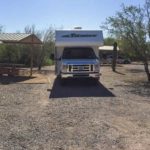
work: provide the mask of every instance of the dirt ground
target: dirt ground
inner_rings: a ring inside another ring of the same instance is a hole
[[[112,72],[110,66],[102,66],[101,71],[102,75],[99,83],[92,80],[75,80],[69,79],[64,86],[59,85],[59,80],[55,79],[53,67],[45,67],[39,74],[35,73],[33,78],[23,77],[0,77],[0,150],[79,150],[150,150],[150,85],[146,81],[146,77],[142,65],[133,65],[124,65],[118,66],[116,74]]]

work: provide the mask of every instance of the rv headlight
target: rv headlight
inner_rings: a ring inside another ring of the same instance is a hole
[[[95,67],[95,71],[99,71],[100,64],[99,66],[99,64],[95,64],[94,67]]]
[[[63,63],[62,67],[62,71],[65,72],[67,72],[68,68],[68,65],[64,65]]]

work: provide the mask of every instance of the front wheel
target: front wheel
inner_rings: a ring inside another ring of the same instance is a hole
[[[60,85],[63,85],[61,86],[65,85],[65,79],[60,76],[62,75],[57,76],[57,77],[59,81]]]
[[[95,78],[96,81],[99,82],[100,81],[100,77]]]

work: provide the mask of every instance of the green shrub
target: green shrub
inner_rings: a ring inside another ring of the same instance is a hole
[[[45,58],[42,65],[45,66],[49,66],[54,64],[54,63],[51,59],[47,58]]]

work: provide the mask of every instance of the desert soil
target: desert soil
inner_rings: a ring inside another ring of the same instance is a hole
[[[150,84],[147,83],[145,74],[142,65],[122,65],[117,67],[117,73],[112,73],[110,66],[102,66],[101,71],[102,75],[99,83],[92,80],[74,80],[70,79],[66,81],[65,85],[60,85],[59,81],[55,78],[54,71],[54,67],[46,67],[39,73],[35,73],[33,78],[23,77],[0,77],[0,150],[79,150],[150,150]]]

